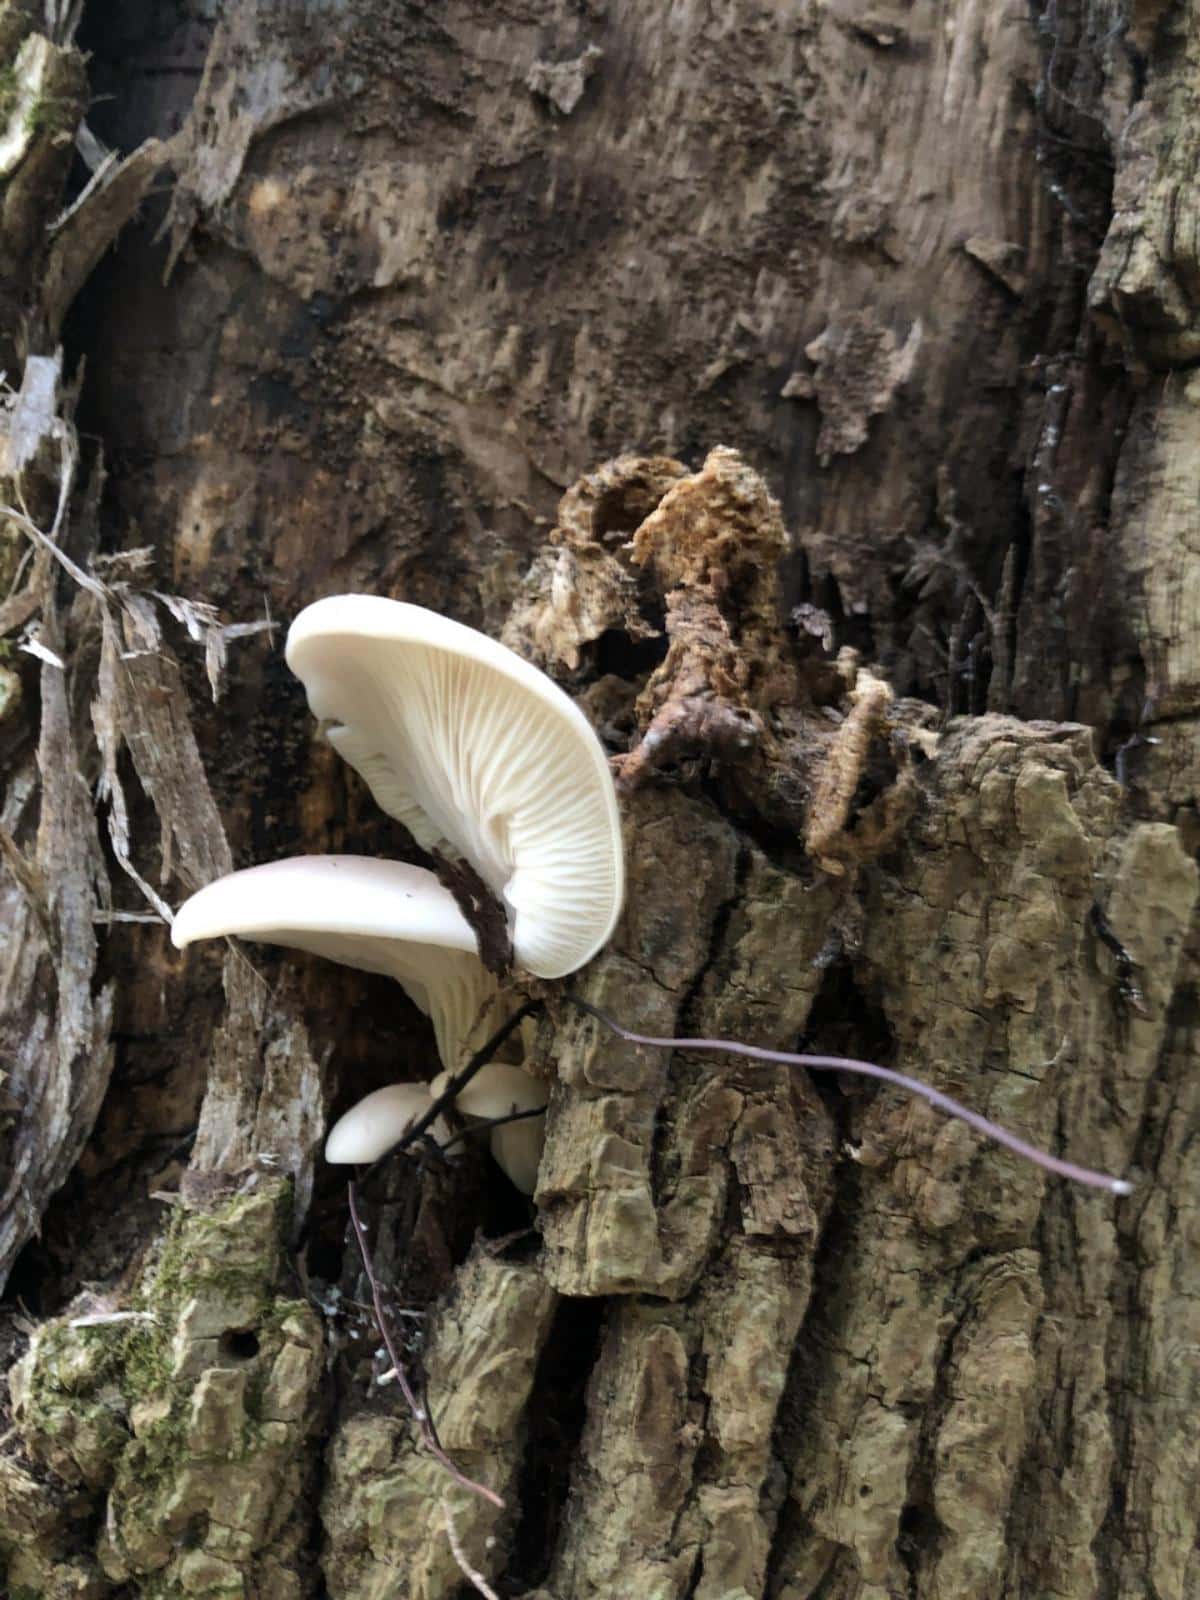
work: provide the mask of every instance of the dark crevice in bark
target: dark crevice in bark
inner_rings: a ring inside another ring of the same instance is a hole
[[[516,1495],[517,1519],[511,1540],[511,1556],[499,1590],[514,1596],[543,1583],[549,1576],[567,1506],[574,1460],[586,1418],[587,1386],[600,1346],[606,1316],[606,1301],[563,1296],[537,1369],[528,1413],[529,1432]]]
[[[611,674],[629,681],[642,680],[666,658],[669,642],[665,632],[656,637],[634,640],[622,629],[606,629],[595,642],[593,664],[595,677]]]
[[[142,0],[91,0],[85,5],[78,35],[79,48],[88,54],[92,101],[87,120],[97,135],[106,142],[126,151],[149,136],[171,136],[182,123],[200,80],[213,28],[212,9],[197,0],[163,0],[151,5]]]
[[[194,1126],[184,1132],[141,1138],[136,1147],[113,1158],[95,1137],[86,1148],[80,1164],[52,1199],[43,1216],[41,1234],[28,1244],[16,1260],[3,1301],[22,1304],[41,1318],[59,1315],[79,1290],[115,1289],[126,1284],[142,1252],[165,1225],[165,1206],[148,1193],[150,1178],[186,1158],[195,1137]],[[122,1097],[125,1082],[117,1069],[109,1096]],[[100,1119],[111,1109],[107,1098]]]
[[[861,1185],[858,1169],[849,1163],[840,1170],[824,1226],[813,1252],[812,1294],[791,1355],[787,1380],[778,1410],[774,1431],[774,1453],[787,1475],[788,1487],[775,1527],[768,1556],[766,1594],[774,1594],[786,1571],[793,1547],[804,1548],[809,1529],[807,1518],[792,1491],[804,1488],[804,1481],[796,1477],[795,1462],[812,1423],[813,1400],[821,1393],[821,1352],[830,1343],[836,1323],[836,1305],[843,1263],[852,1255],[861,1206]],[[824,1592],[824,1579],[814,1591],[814,1597]]]
[[[797,1046],[798,1051],[842,1055],[887,1066],[894,1065],[895,1041],[885,1013],[858,984],[852,962],[841,956],[826,968],[822,983],[810,1009],[807,1026]],[[880,1091],[880,1086],[870,1080],[853,1078],[844,1073],[814,1072],[809,1076],[814,1090],[830,1112],[841,1139],[851,1140],[856,1107],[870,1104]]]
[[[697,1549],[691,1568],[684,1582],[682,1591],[681,1600],[693,1600],[703,1576],[703,1550]]]
[[[327,1600],[328,1591],[323,1561],[325,1534],[319,1511],[329,1476],[329,1463],[326,1445],[335,1411],[335,1387],[327,1378],[320,1389],[315,1420],[307,1441],[309,1456],[306,1481],[296,1519],[304,1528],[297,1547],[297,1564],[312,1600]],[[322,1314],[327,1376],[330,1360],[328,1325]]]
[[[909,1600],[919,1600],[922,1567],[935,1549],[940,1530],[936,1517],[928,1503],[912,1498],[912,1485],[910,1482],[910,1496],[901,1513],[896,1548],[901,1561],[907,1569]]]
[[[774,1454],[788,1475],[789,1488],[804,1486],[794,1480],[795,1462],[812,1427],[812,1401],[822,1392],[822,1352],[835,1342],[843,1265],[853,1258],[861,1216],[862,1176],[854,1162],[841,1162],[833,1176],[834,1193],[813,1257],[811,1298],[795,1344],[774,1431]],[[810,1010],[808,1026],[797,1048],[826,1051],[887,1063],[894,1053],[894,1042],[884,1014],[858,987],[850,961],[840,958],[831,965]],[[766,1593],[773,1594],[786,1573],[791,1549],[805,1547],[809,1525],[801,1508],[789,1492],[783,1500],[771,1542]],[[853,1083],[849,1095],[842,1091],[845,1080],[837,1074],[811,1073],[810,1084],[831,1113],[840,1142],[849,1139],[856,1105],[879,1092],[872,1085]],[[843,1561],[837,1555],[813,1595],[836,1589],[835,1579]]]
[[[1114,1448],[1110,1470],[1110,1500],[1097,1540],[1098,1568],[1103,1590],[1098,1600],[1122,1600],[1122,1564],[1140,1559],[1148,1536],[1128,1508],[1130,1467],[1136,1452],[1134,1401],[1142,1396],[1145,1372],[1153,1362],[1153,1331],[1148,1328],[1141,1301],[1141,1278],[1148,1268],[1150,1253],[1140,1239],[1139,1217],[1129,1217],[1116,1234],[1119,1255],[1113,1290],[1115,1309],[1106,1352]],[[1200,1025],[1200,993],[1192,983],[1181,984],[1172,995],[1156,1081],[1159,1103],[1151,1107],[1134,1150],[1134,1169],[1164,1175],[1168,1194],[1171,1186],[1171,1138],[1180,1114],[1181,1089],[1170,1073],[1170,1057],[1186,1057]],[[1168,1202],[1164,1232],[1170,1237],[1180,1223],[1180,1205]]]
[[[812,881],[817,870],[800,837],[794,829],[763,815],[761,799],[739,769],[717,766],[694,787],[715,807],[735,823],[738,830],[776,867],[807,883]]]
[[[1,1304],[7,1310],[24,1308],[32,1315],[39,1318],[52,1314],[61,1304],[61,1297],[46,1290],[55,1278],[55,1268],[40,1234],[30,1240],[16,1257],[7,1279]]]

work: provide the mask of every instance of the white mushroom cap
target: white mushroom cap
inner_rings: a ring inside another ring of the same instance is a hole
[[[514,1065],[493,1062],[483,1067],[455,1099],[456,1109],[465,1116],[486,1119],[539,1109],[547,1105],[547,1085]],[[516,1188],[527,1194],[534,1193],[545,1134],[545,1117],[530,1118],[491,1129],[490,1137],[491,1154]],[[446,1089],[449,1075],[443,1072],[430,1084],[430,1093],[436,1100]]]
[[[608,941],[624,897],[622,843],[615,791],[604,750],[585,716],[546,676],[499,643],[421,607],[371,596],[349,595],[320,600],[296,617],[289,634],[286,660],[305,684],[313,714],[332,723],[327,735],[341,755],[362,774],[382,808],[403,822],[427,850],[447,841],[469,859],[495,894],[508,904],[515,959],[527,970],[544,978],[562,977],[587,961]]]
[[[350,966],[394,977],[432,1021],[442,1063],[456,1069],[476,1029],[489,1029],[498,986],[478,958],[476,937],[451,895],[428,870],[403,863],[352,856],[302,856],[246,869],[212,882],[192,896],[176,914],[171,939],[180,948],[205,937],[233,935],[305,950]]]
[[[545,1137],[545,1120],[543,1116],[505,1124],[490,1130],[490,1147],[493,1158],[516,1188],[526,1195],[531,1195],[535,1192]]]
[[[433,1099],[427,1087],[419,1084],[398,1084],[385,1087],[368,1095],[338,1120],[329,1133],[325,1148],[325,1160],[332,1164],[367,1164],[376,1160],[396,1144],[406,1130],[431,1108]],[[452,1136],[440,1116],[427,1131],[440,1144],[447,1144]]]

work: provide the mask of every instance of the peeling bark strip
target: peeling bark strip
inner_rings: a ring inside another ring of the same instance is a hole
[[[35,1234],[48,1199],[70,1174],[95,1123],[113,1068],[114,987],[101,983],[97,928],[131,915],[115,909],[91,787],[107,821],[107,841],[119,867],[160,920],[170,922],[171,908],[134,862],[129,806],[119,767],[125,751],[160,825],[158,872],[164,886],[178,870],[185,882],[196,885],[232,867],[228,846],[201,766],[180,671],[163,635],[159,609],[184,622],[194,641],[204,644],[214,698],[219,690],[225,635],[253,630],[222,628],[210,606],[136,588],[114,561],[103,580],[66,553],[78,453],[77,435],[61,385],[61,354],[30,358],[0,451],[11,492],[0,504],[9,537],[32,542],[30,610],[38,629],[22,646],[41,662],[36,786],[18,770],[0,818],[3,853],[13,884],[10,955],[0,978],[0,1051],[13,1120],[7,1130],[11,1155],[0,1191],[0,1284],[5,1280],[21,1247]],[[244,1166],[262,1152],[286,1157],[303,1209],[311,1185],[312,1141],[322,1127],[318,1080],[302,1026],[284,1007],[270,1008],[242,973],[231,985],[231,1026],[237,1030],[243,1005],[251,1021],[240,1043],[238,1108],[244,1119],[235,1136],[223,1128],[219,1079],[208,1099],[195,1157],[202,1167],[211,1143]],[[246,1060],[258,1058],[261,1036],[281,1027],[292,1034],[291,1051],[256,1125]],[[50,500],[57,506],[48,533],[5,501]],[[94,778],[89,732],[94,735],[101,768]],[[124,563],[143,578],[144,559]]]
[[[36,656],[40,662],[36,759],[13,762],[0,818],[7,880],[3,887],[4,960],[0,970],[0,1049],[6,1112],[0,1173],[0,1286],[6,1279],[20,1248],[36,1233],[43,1208],[76,1164],[99,1110],[114,1062],[110,1044],[114,990],[99,979],[96,921],[110,901],[99,836],[85,778],[82,730],[74,709],[63,620],[46,549],[31,563],[31,615],[37,613]],[[71,425],[60,392],[61,361],[45,358],[31,362],[0,454],[8,469],[2,487],[34,502],[56,500],[55,529],[61,529],[72,486]],[[25,544],[24,519],[3,518],[4,537]],[[48,477],[47,465],[61,454],[61,478]]]
[[[0,536],[0,850],[0,1241],[43,1235],[16,1279],[36,1326],[0,1308],[0,1352],[14,1400],[0,1447],[0,1587],[16,1597],[218,1594],[249,1600],[453,1600],[470,1580],[527,1600],[1007,1600],[1194,1600],[1200,1476],[1193,1398],[1197,1096],[1195,374],[1195,3],[950,5],[438,5],[125,7],[79,6],[0,3],[0,365],[22,397],[7,414],[25,477]],[[109,921],[195,877],[303,848],[397,855],[404,847],[313,731],[266,638],[235,654],[215,713],[171,630],[197,595],[249,624],[336,591],[400,595],[503,635],[577,694],[622,764],[632,893],[620,935],[584,979],[588,998],[645,1033],[737,1037],[906,1065],[1042,1143],[1140,1179],[1131,1201],[1070,1193],[899,1095],[690,1052],[646,1054],[555,1004],[528,1047],[555,1088],[534,1238],[481,1165],[385,1169],[371,1223],[384,1289],[448,1452],[503,1491],[507,1512],[450,1495],[381,1384],[353,1258],[315,1157],[325,1113],[398,1076],[424,1077],[433,1044],[419,1017],[381,985],[249,949],[179,964],[157,931]],[[61,405],[37,406],[67,300],[125,219],[116,269],[100,266],[65,362],[87,355],[84,409],[112,474],[63,499]],[[270,1164],[294,1175],[310,1301],[291,1280],[287,1188]],[[166,285],[154,170],[175,163]],[[208,1088],[190,1172],[181,1174],[205,1076]],[[147,1189],[179,1198],[166,1229]],[[79,194],[74,146],[98,164]]]
[[[0,1049],[8,1114],[3,1132],[4,1158],[0,1165],[0,1281],[5,1280],[19,1250],[36,1230],[45,1202],[70,1173],[92,1128],[111,1073],[112,987],[97,987],[96,919],[104,877],[95,819],[81,772],[81,758],[69,708],[64,668],[48,662],[41,667],[41,729],[37,753],[37,788],[30,781],[32,774],[12,773],[1,825],[18,868],[5,889],[5,960],[0,976]],[[43,605],[41,635],[47,650],[62,646],[50,601]]]

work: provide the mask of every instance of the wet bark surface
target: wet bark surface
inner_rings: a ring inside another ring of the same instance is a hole
[[[9,388],[0,417],[0,1277],[0,1359],[7,1370],[0,1462],[0,1568],[12,1596],[448,1597],[477,1590],[548,1600],[1192,1595],[1200,1460],[1193,1405],[1197,609],[1195,132],[1196,22],[1191,4],[837,5],[277,5],[168,2],[61,11],[0,3],[0,337]],[[427,1451],[389,1376],[339,1178],[319,1158],[329,1120],[374,1087],[435,1070],[429,1024],[388,981],[253,945],[173,951],[162,918],[193,889],[234,867],[311,850],[411,856],[411,843],[319,736],[281,654],[286,623],[309,600],[354,590],[417,601],[500,637],[580,700],[614,759],[625,831],[628,903],[611,945],[573,981],[510,990],[544,1004],[523,1045],[552,1094],[538,1192],[528,1205],[483,1156],[395,1163],[362,1190],[368,1240],[388,1313],[448,1456],[504,1506],[465,1489]],[[1064,1186],[896,1090],[696,1050],[658,1052],[624,1043],[565,1002],[569,989],[638,1030],[860,1056],[916,1074],[1051,1150],[1136,1181],[1127,1200]]]

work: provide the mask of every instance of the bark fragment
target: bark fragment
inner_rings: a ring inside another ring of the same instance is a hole
[[[618,630],[634,642],[656,637],[659,631],[642,613],[636,579],[628,560],[628,541],[672,485],[686,474],[683,465],[670,459],[626,456],[605,464],[570,488],[559,503],[557,525],[549,535],[547,547],[536,556],[511,607],[502,636],[505,643],[552,674],[576,673],[586,650],[609,631]]]
[[[84,771],[85,761],[67,665],[64,622],[48,566],[35,565],[34,586],[40,617],[37,640],[42,653],[35,784],[32,763],[12,776],[0,816],[7,862],[4,962],[0,970],[0,1051],[11,1118],[0,1133],[5,1148],[0,1196],[0,1282],[4,1281],[20,1248],[37,1228],[43,1206],[74,1166],[98,1112],[114,1062],[109,1042],[113,1000],[111,986],[97,984],[98,952],[96,921],[108,902],[107,877]],[[61,415],[56,363],[50,362],[50,394],[23,409],[18,457],[24,466],[4,486],[22,485],[35,501],[46,493],[39,468],[50,439],[64,436],[71,423]],[[60,511],[71,490],[69,477],[60,486]]]
[[[551,1327],[556,1297],[535,1267],[512,1265],[480,1251],[459,1271],[453,1293],[441,1309],[425,1350],[428,1404],[443,1447],[462,1470],[509,1501],[505,1512],[454,1484],[439,1463],[421,1449],[412,1426],[394,1415],[367,1409],[344,1418],[332,1437],[322,1515],[328,1542],[324,1557],[326,1581],[335,1600],[389,1600],[399,1581],[412,1600],[441,1600],[458,1590],[463,1577],[438,1507],[449,1504],[458,1540],[468,1561],[490,1578],[502,1565],[503,1547],[498,1536],[511,1526],[516,1509],[512,1501],[522,1454],[526,1412],[538,1358]]]
[[[835,454],[852,454],[867,441],[869,419],[888,410],[896,393],[911,375],[922,341],[921,322],[915,322],[902,342],[868,310],[826,328],[805,347],[805,354],[817,369],[811,388],[823,416],[816,447],[822,466],[827,466]]]

